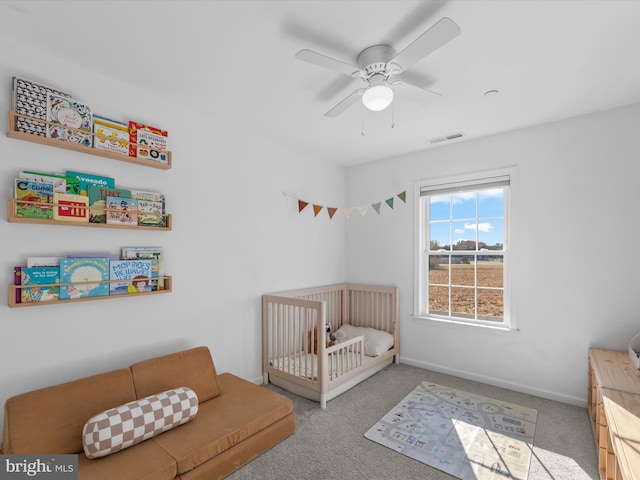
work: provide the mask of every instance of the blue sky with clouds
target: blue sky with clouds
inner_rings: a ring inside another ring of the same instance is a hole
[[[429,212],[430,232],[430,241],[437,241],[440,246],[454,244],[460,240],[475,240],[477,231],[479,241],[489,245],[504,243],[504,191],[501,187],[483,190],[431,196]]]

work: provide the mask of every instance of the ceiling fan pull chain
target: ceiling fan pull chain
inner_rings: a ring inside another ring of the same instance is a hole
[[[395,108],[393,103],[392,102],[391,109],[391,128],[392,130],[395,126]]]
[[[365,136],[365,114],[363,110],[362,117],[362,124],[361,135],[364,136]]]

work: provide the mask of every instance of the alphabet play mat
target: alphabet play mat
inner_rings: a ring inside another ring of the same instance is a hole
[[[514,479],[527,480],[532,453],[537,414],[535,410],[424,381],[420,384],[378,422],[365,433],[365,437],[414,459],[464,480]]]

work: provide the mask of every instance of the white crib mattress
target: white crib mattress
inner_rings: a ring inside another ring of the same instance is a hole
[[[314,381],[318,379],[318,358],[317,354],[308,353],[307,355],[292,357],[285,357],[278,359],[271,360],[271,365],[278,370],[299,377]],[[335,378],[348,372],[354,369],[353,365],[351,368],[337,357],[329,354],[329,378]],[[373,358],[365,356],[363,364],[364,366]]]

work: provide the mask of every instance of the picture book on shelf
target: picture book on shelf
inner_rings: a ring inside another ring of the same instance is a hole
[[[28,268],[25,266],[15,266],[13,267],[14,273],[14,283],[13,281],[14,286],[20,286],[22,281],[21,274],[21,270],[24,268]],[[21,303],[21,289],[15,289],[15,295],[14,299],[15,303]]]
[[[129,156],[156,161],[162,163],[168,163],[167,144],[168,136],[168,132],[154,127],[132,121],[129,121],[129,136],[130,140],[129,149]]]
[[[156,259],[157,261],[152,268],[152,277],[158,279],[158,290],[164,290],[164,269],[163,252],[161,247],[151,247],[134,246],[130,247],[121,247],[121,259]]]
[[[52,93],[48,93],[47,98],[47,121],[51,122],[47,128],[47,137],[80,145],[91,147],[93,143],[92,133],[93,117],[90,107],[76,100],[63,96]]]
[[[89,201],[87,196],[63,193],[54,193],[54,202],[53,219],[59,221],[65,221],[83,223],[88,223],[89,219]]]
[[[16,178],[15,182],[16,216],[22,218],[51,219],[53,214],[53,198],[54,192],[53,183],[35,182]],[[25,202],[37,202],[35,203],[23,203]]]
[[[36,267],[59,267],[60,263],[60,257],[52,256],[45,257],[27,257],[27,267],[31,268]]]
[[[58,300],[60,291],[59,282],[60,284],[60,271],[59,267],[41,267],[29,268],[21,268],[21,303],[25,303]],[[30,287],[23,287],[28,284]]]
[[[139,200],[146,200],[150,201],[159,202],[162,204],[162,214],[166,213],[165,210],[165,198],[164,194],[159,192],[145,191],[141,190],[131,189],[131,198]]]
[[[19,178],[21,179],[43,183],[50,183],[54,186],[53,190],[55,194],[55,192],[66,193],[67,191],[66,176],[51,173],[47,173],[27,171],[19,172]]]
[[[94,297],[105,296],[109,296],[109,258],[95,257],[86,257],[82,258],[60,258],[60,300]]]
[[[162,214],[163,206],[161,202],[144,200],[137,200],[138,204],[138,225],[143,226],[148,226],[165,227],[165,218]]]
[[[129,198],[116,197],[107,195],[106,200],[107,213],[106,222],[108,224],[137,225],[137,200]]]
[[[129,127],[124,123],[105,118],[94,114],[94,133],[93,146],[97,149],[128,155],[129,149]]]
[[[47,98],[49,94],[54,94],[61,97],[70,98],[70,94],[62,92],[54,88],[33,81],[18,77],[13,77],[12,82],[12,110],[18,114],[25,115],[16,117],[15,130],[19,132],[45,137],[47,134],[47,124],[36,119],[47,120]]]
[[[106,198],[109,196],[123,198],[131,198],[131,193],[129,190],[113,188],[108,188],[96,185],[88,185],[88,199],[90,208],[89,211],[89,222],[94,223],[106,223]]]
[[[154,259],[136,259],[134,260],[116,260],[110,262],[110,295],[131,294],[146,292],[157,291],[157,287],[153,288],[152,282],[157,282],[157,280],[152,280],[152,272],[153,264],[157,261]]]
[[[115,188],[115,178],[73,171],[67,171],[66,176],[70,178],[78,180],[78,193],[82,195],[88,196],[88,185],[94,185],[101,186],[107,188]]]

